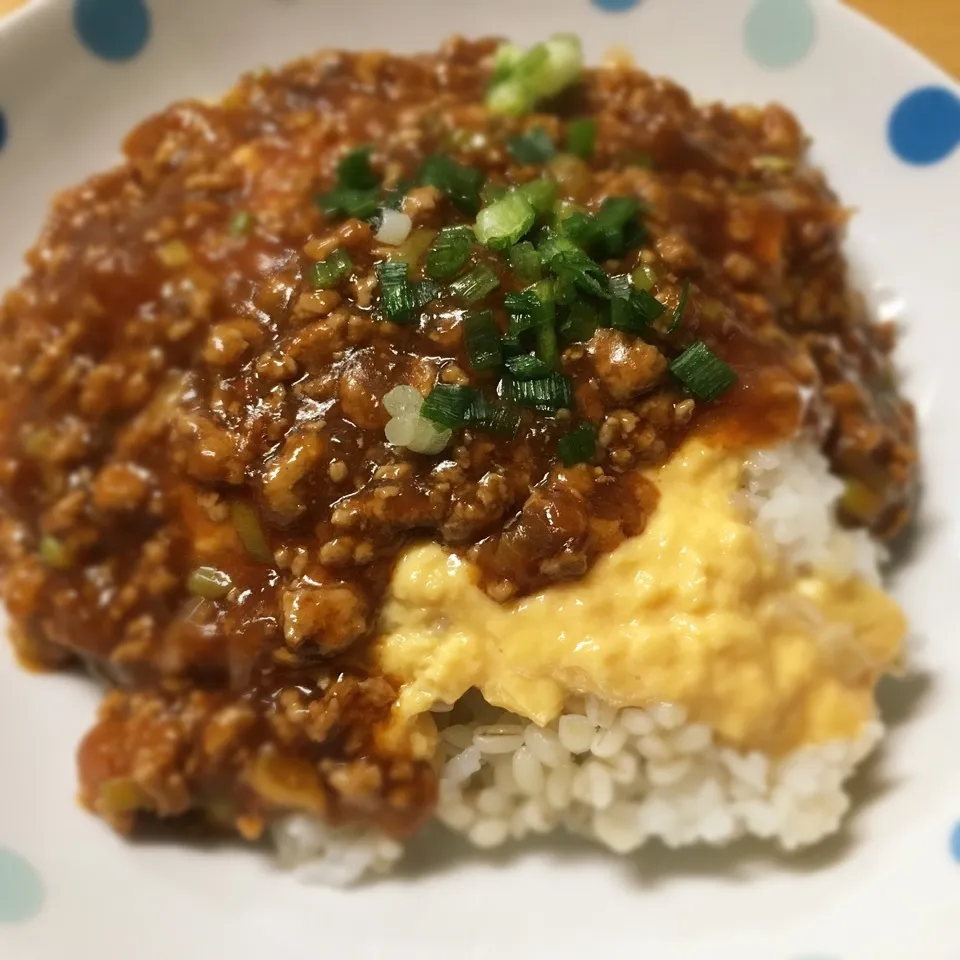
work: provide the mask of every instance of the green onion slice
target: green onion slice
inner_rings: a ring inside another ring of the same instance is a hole
[[[555,181],[545,178],[540,178],[518,186],[517,191],[524,196],[535,210],[538,215],[542,216],[550,213],[555,205],[557,194],[557,185]]]
[[[540,359],[530,354],[523,354],[507,359],[505,365],[512,376],[518,380],[539,379],[550,375],[552,369]]]
[[[501,366],[503,362],[502,348],[500,342],[500,333],[491,310],[470,311],[464,316],[466,346],[471,366],[477,371],[491,370]]]
[[[550,300],[542,301],[533,290],[529,290],[519,293],[510,293],[505,296],[504,303],[509,318],[508,332],[511,337],[518,337],[524,332],[552,322],[555,307]]]
[[[505,359],[513,358],[524,354],[525,350],[519,338],[512,336],[503,336],[501,339],[501,350]]]
[[[424,280],[412,286],[412,296],[414,303],[415,309],[421,309],[434,300],[438,299],[441,295],[441,289],[438,284],[430,280]]]
[[[517,162],[524,165],[543,164],[552,158],[556,152],[556,147],[547,130],[542,126],[537,126],[520,135],[508,138],[507,145],[510,152]]]
[[[256,511],[251,504],[241,501],[233,501],[230,506],[231,520],[246,551],[252,558],[263,563],[272,564],[274,560],[273,555]]]
[[[339,186],[323,195],[317,197],[316,202],[321,209],[329,216],[341,216],[368,219],[376,213],[379,205],[379,188],[367,189],[358,189]]]
[[[500,284],[498,277],[490,268],[480,265],[462,277],[450,284],[449,293],[460,298],[470,304],[483,298],[498,288]]]
[[[401,261],[377,263],[376,271],[380,281],[382,302],[385,315],[392,323],[405,324],[411,322],[417,301],[414,292],[408,281],[409,265]]]
[[[671,334],[677,331],[681,326],[690,291],[690,279],[685,279],[678,304],[674,312],[668,331]]]
[[[575,119],[570,122],[567,129],[566,146],[567,152],[586,160],[591,159],[595,150],[596,138],[596,121],[591,118]]]
[[[229,230],[232,236],[239,237],[246,235],[252,227],[255,221],[254,215],[248,211],[239,211],[230,219]]]
[[[666,307],[646,290],[633,290],[628,299],[616,298],[611,302],[610,325],[618,329],[637,334],[643,334],[650,326],[656,320],[666,311]]]
[[[539,325],[536,329],[536,355],[549,370],[560,370],[560,355],[555,324],[551,322],[546,322]]]
[[[220,599],[226,596],[232,587],[232,580],[228,574],[216,568],[209,566],[200,566],[191,572],[187,580],[187,587],[190,593],[208,600]]]
[[[468,226],[445,228],[438,234],[426,258],[425,273],[434,280],[448,279],[456,275],[467,264],[475,237]]]
[[[371,167],[370,158],[373,150],[372,146],[362,146],[349,151],[340,161],[337,168],[337,182],[338,186],[359,190],[366,190],[380,186],[381,178]]]
[[[456,385],[438,384],[423,402],[419,415],[447,429],[456,429],[466,424],[466,412],[479,394],[476,389]]]
[[[714,353],[703,341],[695,341],[670,364],[670,370],[695,398],[705,401],[715,400],[736,383],[738,378],[734,370]]]
[[[476,398],[468,409],[465,416],[467,425],[479,430],[499,436],[510,437],[515,435],[519,427],[522,415],[520,411],[515,406],[495,400],[490,400],[481,394]]]
[[[505,250],[520,240],[533,226],[536,219],[536,210],[527,198],[519,192],[508,193],[498,200],[480,210],[476,220],[475,231],[477,239],[482,243],[496,250]]]
[[[553,373],[546,377],[533,380],[518,380],[511,377],[504,377],[499,385],[500,395],[504,400],[532,407],[542,412],[555,412],[560,409],[574,409],[575,403],[572,385],[568,378],[558,373]]]
[[[593,458],[596,452],[597,432],[595,427],[590,423],[585,421],[578,424],[574,430],[559,439],[557,449],[561,462],[568,467],[588,461]]]
[[[523,241],[510,248],[508,258],[511,269],[522,283],[530,284],[539,280],[542,274],[542,265],[539,255],[531,242]]]
[[[42,535],[38,543],[38,553],[41,560],[46,566],[55,569],[68,569],[72,564],[74,559],[69,548],[60,538],[52,535]]]
[[[485,179],[484,174],[477,169],[461,164],[446,155],[434,155],[427,158],[420,168],[419,179],[422,184],[435,186],[447,195],[460,210],[468,214],[475,214],[480,207],[480,195]]]
[[[563,234],[571,240],[577,246],[585,250],[593,246],[603,238],[603,229],[593,215],[580,211],[574,211],[561,220]]]
[[[629,248],[640,245],[645,237],[645,231],[638,217],[641,210],[641,203],[634,197],[607,197],[603,202],[595,218],[602,238],[599,242],[604,256],[619,257],[626,253]]]
[[[335,286],[339,281],[353,270],[353,263],[347,252],[338,249],[325,260],[313,264],[308,271],[308,279],[313,289],[326,289]]]
[[[614,298],[629,299],[632,291],[632,282],[629,274],[612,275],[609,280],[610,292]]]
[[[600,325],[600,314],[596,307],[591,303],[585,300],[581,300],[572,304],[566,318],[560,325],[559,332],[561,337],[567,342],[585,342],[591,339]],[[612,305],[616,305],[616,301],[612,301]]]
[[[487,93],[486,104],[491,111],[504,114],[521,115],[530,111],[537,101],[553,96],[579,80],[583,67],[583,54],[579,38],[570,34],[559,34],[525,52],[513,44],[506,44],[499,49],[495,58],[493,79]]]

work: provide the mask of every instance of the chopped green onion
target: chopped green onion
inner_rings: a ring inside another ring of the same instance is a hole
[[[555,279],[545,278],[530,286],[526,292],[534,295],[541,304],[547,304],[554,303],[557,298],[557,283]]]
[[[373,149],[370,145],[351,149],[340,161],[337,168],[337,182],[338,186],[359,190],[367,190],[379,186],[382,178],[371,168],[370,159]]]
[[[658,278],[653,268],[647,265],[641,265],[634,270],[631,276],[632,282],[635,289],[650,291],[656,283]]]
[[[569,123],[567,131],[566,148],[567,152],[588,161],[593,155],[596,141],[596,121],[591,118],[575,119]]]
[[[187,580],[187,587],[190,593],[208,600],[220,599],[226,596],[232,587],[232,580],[228,574],[216,568],[209,566],[201,566],[192,571]]]
[[[501,184],[488,180],[484,184],[480,194],[483,207],[486,206],[501,198],[508,192],[508,188]]]
[[[481,394],[474,401],[468,409],[465,416],[466,423],[475,429],[501,436],[510,437],[515,436],[520,423],[522,414],[515,406],[495,400],[490,400]]]
[[[593,215],[580,211],[573,211],[561,221],[563,234],[579,247],[586,250],[603,238],[603,230]]]
[[[449,288],[450,294],[458,297],[469,303],[478,301],[499,287],[500,282],[494,271],[481,264],[464,276],[454,281]]]
[[[632,309],[642,320],[647,325],[651,324],[665,312],[667,307],[646,290],[636,290],[629,296]]]
[[[529,112],[537,101],[554,96],[568,86],[578,81],[583,67],[583,56],[580,41],[575,35],[559,34],[523,53],[514,44],[509,44],[505,52],[496,56],[494,76],[485,101],[492,112],[519,115]]]
[[[253,214],[248,211],[239,211],[230,219],[229,231],[233,236],[238,237],[246,235],[252,227],[255,221]]]
[[[454,385],[438,384],[425,399],[420,409],[420,416],[448,429],[457,429],[466,423],[466,412],[478,395],[478,391],[472,388]]]
[[[553,260],[550,265],[552,271],[559,281],[563,282],[580,291],[599,298],[610,299],[609,278],[601,266],[584,255],[576,258],[564,257]],[[563,301],[570,299],[558,293],[558,300]]]
[[[375,267],[380,281],[382,302],[385,315],[392,323],[405,324],[412,320],[416,302],[414,292],[408,281],[409,265],[404,262],[382,262]]]
[[[755,169],[777,173],[786,172],[792,170],[796,163],[790,158],[774,155],[762,155],[753,158],[750,163]]]
[[[552,321],[538,325],[536,329],[536,355],[549,370],[558,370],[560,366],[560,356],[555,325]]]
[[[338,249],[325,260],[313,264],[308,271],[308,279],[313,289],[325,289],[333,287],[345,276],[353,270],[353,263],[347,252]]]
[[[509,264],[511,268],[521,282],[528,284],[536,282],[542,276],[542,266],[540,258],[532,243],[528,241],[523,241],[510,248],[508,255]]]
[[[561,462],[568,467],[588,461],[593,458],[596,452],[597,431],[593,424],[583,421],[572,431],[559,439],[557,447]]]
[[[684,283],[677,307],[674,312],[673,317],[667,332],[671,334],[675,332],[681,325],[688,299],[690,290],[690,282],[687,278]]]
[[[543,301],[532,291],[525,291],[520,293],[508,293],[504,299],[504,305],[509,317],[508,331],[511,337],[518,337],[527,330],[533,329],[552,321],[554,310],[552,300]]]
[[[468,214],[475,214],[480,206],[480,195],[485,179],[484,174],[476,169],[459,163],[448,156],[434,155],[427,158],[420,168],[419,179],[422,184],[435,186],[446,194],[461,211]]]
[[[539,216],[550,213],[556,201],[557,185],[555,181],[543,177],[526,183],[518,187],[517,191],[525,197],[533,207]]]
[[[610,291],[614,298],[628,299],[632,291],[632,286],[631,277],[627,274],[614,275],[610,277]]]
[[[412,293],[414,304],[416,309],[421,309],[434,300],[438,299],[441,294],[441,289],[438,284],[430,280],[425,280],[412,285]]]
[[[510,137],[507,142],[508,149],[517,162],[524,165],[541,164],[551,159],[556,154],[556,147],[547,130],[542,126],[538,126],[526,131],[523,135]]]
[[[481,209],[477,216],[475,228],[476,237],[482,243],[496,250],[505,250],[520,240],[533,226],[536,219],[536,211],[528,199],[519,192],[507,194],[490,205]]]
[[[537,251],[542,261],[549,264],[554,260],[564,257],[573,258],[584,258],[583,250],[571,239],[565,233],[559,233],[549,228],[544,228],[540,233],[537,247]],[[565,226],[570,221],[563,221]]]
[[[627,299],[615,298],[611,301],[610,324],[614,328],[637,334],[643,334],[657,318],[665,312],[666,307],[646,290],[633,290]]]
[[[327,215],[353,217],[359,219],[367,219],[375,214],[379,205],[379,192],[377,188],[363,190],[339,186],[327,193],[316,198],[316,202]]]
[[[500,337],[500,333],[491,310],[471,311],[464,317],[466,346],[471,366],[477,371],[494,369],[502,365],[503,359]]]
[[[638,245],[642,242],[645,232],[637,216],[641,208],[639,201],[633,197],[618,196],[605,198],[595,218],[602,238],[601,244],[604,256],[613,257],[622,256],[630,247]]]
[[[523,48],[513,42],[504,42],[499,45],[494,55],[494,67],[492,83],[496,83],[504,79],[512,73],[525,55]],[[544,49],[543,54],[546,58],[546,50]]]
[[[568,316],[560,325],[559,332],[562,338],[568,342],[586,342],[592,338],[600,324],[599,312],[593,304],[584,300],[580,300],[571,305]]]
[[[437,236],[427,256],[425,267],[426,274],[433,279],[447,279],[456,275],[468,261],[474,240],[473,232],[466,226],[444,228]]]
[[[47,566],[53,569],[66,569],[72,565],[73,558],[69,549],[59,538],[51,535],[42,535],[38,544],[38,553],[42,562]]]
[[[511,377],[504,377],[501,381],[499,389],[504,400],[532,407],[542,412],[554,412],[560,409],[574,409],[574,396],[571,383],[568,378],[558,373],[553,373],[546,377],[534,380],[518,380]]]
[[[716,399],[736,383],[738,378],[734,370],[701,341],[695,341],[670,364],[670,370],[695,398],[706,401],[710,401]]]
[[[244,547],[249,555],[254,559],[264,563],[272,564],[274,560],[272,552],[261,525],[256,510],[248,503],[241,501],[233,501],[230,506],[231,520]]]
[[[551,368],[540,359],[530,354],[523,354],[506,360],[506,367],[512,376],[518,380],[538,379],[548,376],[551,372]]]
[[[524,348],[519,339],[512,336],[505,336],[500,339],[501,345],[501,349],[503,356],[507,359],[519,356],[524,353]]]

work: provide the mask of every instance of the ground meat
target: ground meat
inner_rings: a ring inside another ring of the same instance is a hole
[[[359,591],[345,584],[316,584],[304,583],[285,590],[282,596],[284,634],[287,644],[298,651],[307,643],[326,657],[341,651],[367,632],[369,617],[366,601]]]
[[[784,109],[698,106],[678,87],[626,68],[596,71],[530,118],[491,117],[480,105],[492,68],[493,42],[452,40],[438,54],[411,58],[334,52],[247,77],[219,103],[175,104],[129,134],[121,166],[60,195],[21,282],[0,305],[0,560],[15,645],[25,659],[52,666],[79,660],[115,687],[79,754],[82,795],[88,805],[124,829],[144,813],[175,816],[196,810],[252,839],[274,815],[296,810],[404,833],[427,816],[437,788],[427,740],[391,729],[392,679],[371,674],[365,651],[397,556],[414,539],[434,539],[476,563],[482,587],[501,602],[585,573],[598,558],[644,530],[658,497],[646,474],[694,432],[731,446],[772,444],[807,428],[848,485],[843,518],[893,537],[909,519],[917,470],[914,413],[895,388],[890,329],[872,326],[847,277],[841,244],[847,216],[819,173],[804,164],[802,130]],[[423,281],[422,255],[441,228],[473,219],[435,186],[407,186],[402,204],[414,227],[403,251],[385,249],[362,219],[328,217],[314,199],[334,186],[337,165],[349,148],[370,144],[386,190],[410,183],[428,154],[446,154],[479,170],[496,185],[519,184],[544,172],[513,161],[506,139],[539,124],[561,143],[571,118],[597,118],[597,149],[589,161],[559,154],[549,166],[562,200],[594,212],[611,195],[641,200],[646,239],[602,267],[637,279],[667,310],[642,336],[603,327],[587,342],[561,340],[560,371],[574,383],[575,410],[523,410],[514,437],[459,429],[440,456],[425,456],[386,444],[384,394],[403,384],[426,396],[438,381],[495,394],[496,377],[473,369],[465,331],[465,310],[487,310],[504,332],[504,295],[521,286],[499,257],[477,247],[470,265],[495,271],[498,288],[469,306],[441,286],[408,322],[386,322],[377,268],[386,256],[411,260],[410,283]],[[666,364],[697,338],[735,367],[740,384],[716,403],[693,402]],[[556,456],[559,440],[584,420],[597,430],[592,462],[563,467]],[[351,258],[347,274],[326,289],[313,283],[318,264],[338,250]],[[681,325],[670,329],[686,289]]]
[[[667,370],[667,358],[654,346],[618,330],[599,329],[588,344],[587,351],[593,362],[596,374],[611,396],[618,401],[627,401],[653,389]]]

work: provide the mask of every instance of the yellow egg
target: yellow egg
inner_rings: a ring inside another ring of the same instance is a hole
[[[855,737],[875,713],[873,690],[879,676],[896,668],[907,623],[894,600],[861,578],[789,566],[767,546],[737,497],[745,467],[743,456],[692,441],[653,476],[662,496],[646,530],[600,560],[586,577],[504,605],[493,601],[477,586],[478,573],[471,565],[433,544],[408,549],[397,565],[374,652],[383,669],[403,683],[396,709],[401,718],[415,717],[439,702],[452,703],[473,687],[488,701],[544,725],[558,716],[569,697],[590,693],[615,706],[647,706],[661,701],[685,707],[691,721],[710,724],[721,742],[778,756],[806,744]]]

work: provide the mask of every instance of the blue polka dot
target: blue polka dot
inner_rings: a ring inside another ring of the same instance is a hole
[[[890,145],[899,158],[908,163],[916,165],[931,165],[944,160],[960,146],[960,98],[947,88],[932,86],[913,90],[898,103],[891,116],[888,133]]]
[[[0,925],[21,922],[29,919],[39,912],[44,897],[43,884],[36,870],[21,856],[12,851],[0,848]]]
[[[960,821],[958,821],[951,834],[950,841],[950,850],[951,854],[956,861],[960,864]]]
[[[151,28],[151,16],[146,0],[73,0],[74,29],[84,46],[97,56],[105,60],[118,61],[128,60],[140,53],[149,39]]]
[[[641,0],[593,0],[593,3],[598,7],[606,11],[613,12],[622,12],[631,9],[639,4]]]
[[[817,30],[816,16],[810,0],[755,0],[745,23],[744,32],[744,44],[748,53],[757,63],[766,68],[779,69],[793,66],[803,60],[814,46]]]

